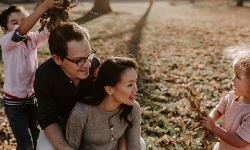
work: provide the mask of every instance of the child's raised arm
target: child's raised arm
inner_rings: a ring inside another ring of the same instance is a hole
[[[61,9],[63,7],[59,7],[56,5],[60,3],[59,1],[51,0],[45,0],[35,11],[24,20],[22,22],[18,28],[18,30],[17,28],[19,34],[22,35],[22,36],[27,34],[31,28],[35,25],[38,20],[49,8],[54,7]]]

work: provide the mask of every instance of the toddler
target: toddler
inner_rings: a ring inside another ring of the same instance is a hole
[[[233,67],[234,75],[232,79],[233,89],[228,95],[224,97],[218,105],[212,111],[208,117],[201,116],[201,124],[207,129],[214,133],[218,137],[220,138],[221,142],[219,142],[215,145],[214,150],[250,150],[250,45],[242,44],[238,46],[229,46],[225,52],[224,58],[229,58],[233,60]],[[219,120],[225,116],[222,127],[216,126],[215,123]]]
[[[60,2],[53,0],[47,0],[43,3],[30,15],[28,13],[22,6],[14,5],[11,6],[5,10],[0,14],[0,24],[1,28],[4,33],[3,37],[0,39],[0,43],[2,51],[2,58],[4,63],[5,73],[5,79],[3,88],[5,92],[4,97],[5,110],[10,123],[10,126],[14,135],[16,139],[17,145],[17,150],[28,150],[35,149],[37,141],[38,136],[40,131],[37,125],[37,108],[34,96],[34,91],[33,87],[35,72],[37,68],[37,47],[41,46],[43,43],[47,42],[49,33],[46,28],[41,33],[37,32],[33,33],[29,31],[35,24],[40,17],[50,8],[54,6],[55,7],[60,8],[62,7],[55,6]]]

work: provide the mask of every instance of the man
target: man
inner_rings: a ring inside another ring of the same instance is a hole
[[[39,136],[37,147],[38,150],[56,150],[54,149],[63,150],[72,150],[72,149],[65,139],[65,130],[68,117],[77,100],[82,97],[82,95],[91,89],[93,82],[93,78],[91,75],[96,68],[100,65],[101,61],[98,59],[93,57],[96,51],[89,46],[89,36],[87,28],[82,27],[75,23],[70,22],[58,27],[51,32],[49,38],[49,47],[52,57],[38,67],[35,78],[34,87],[38,104],[38,117],[39,123],[42,129]],[[119,146],[126,148],[125,140],[125,136],[123,136],[122,141]]]

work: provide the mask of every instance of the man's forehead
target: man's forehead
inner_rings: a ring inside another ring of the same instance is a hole
[[[71,56],[71,55],[75,57],[84,57],[88,55],[90,53],[91,49],[89,45],[89,42],[87,40],[75,41],[77,40],[73,40],[67,43],[67,47],[68,55]]]
[[[83,47],[90,47],[89,44],[88,40],[82,39],[84,40],[72,40],[68,42],[67,43],[68,48],[75,47],[80,47],[78,46]]]

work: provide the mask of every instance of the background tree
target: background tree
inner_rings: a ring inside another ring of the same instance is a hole
[[[9,0],[8,3],[10,5],[12,5],[12,0]]]
[[[99,14],[105,14],[112,11],[112,10],[110,6],[110,0],[95,0],[94,3],[94,5],[92,9],[90,10],[92,11]]]
[[[237,0],[237,6],[243,6],[243,1],[245,0]]]

